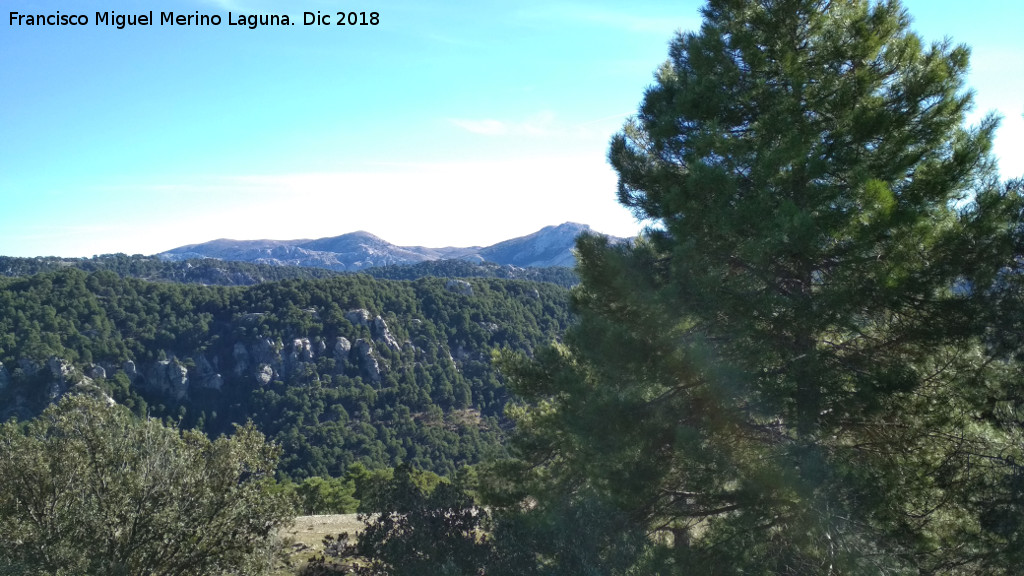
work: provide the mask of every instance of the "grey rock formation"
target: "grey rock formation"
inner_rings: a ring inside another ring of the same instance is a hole
[[[255,375],[257,382],[261,385],[268,385],[274,380],[274,371],[272,367],[266,364],[263,364]]]
[[[56,356],[51,356],[47,361],[47,366],[53,379],[63,382],[67,380],[72,374],[74,369],[71,364]]]
[[[139,374],[137,370],[136,366],[134,362],[130,360],[124,362],[122,369],[128,377],[130,381],[134,382],[139,378]]]
[[[2,391],[8,387],[11,383],[11,377],[8,371],[4,366],[2,362],[0,362],[0,391]]]
[[[401,351],[401,346],[391,333],[386,323],[381,316],[376,316],[373,321],[371,333],[375,339],[382,342],[388,347],[396,351]]]
[[[343,361],[348,358],[352,345],[348,339],[344,337],[337,337],[334,346],[333,351],[335,360],[339,362]]]
[[[196,377],[193,384],[206,388],[220,391],[224,383],[222,375],[217,372],[218,359],[215,356],[212,363],[204,354],[199,354],[195,360],[196,366]]]
[[[246,322],[255,323],[267,314],[264,312],[249,312],[251,313],[246,313],[240,316],[240,320]]]
[[[469,296],[473,295],[472,285],[468,281],[453,279],[448,279],[445,284],[445,288],[450,291]]]
[[[185,398],[188,392],[189,380],[186,367],[175,359],[158,361],[146,368],[144,376],[146,385],[149,389],[178,400]]]
[[[292,341],[292,350],[290,354],[290,359],[293,363],[298,362],[311,362],[314,358],[314,354],[312,346],[308,338],[299,338]]]
[[[65,394],[70,387],[79,384],[92,384],[92,380],[76,372],[73,365],[63,359],[56,356],[52,356],[45,362],[51,379],[48,389],[48,393],[51,400],[56,400]]]
[[[86,376],[92,379],[106,379],[106,371],[101,365],[91,364],[86,368],[85,372]]]
[[[373,317],[368,310],[362,309],[355,309],[347,312],[346,311],[345,318],[355,326],[363,326],[369,328],[371,320]]]
[[[373,348],[372,343],[364,339],[358,339],[355,343],[353,349],[357,357],[357,362],[363,377],[373,382],[379,382],[381,379],[381,371],[379,363],[373,354]]]
[[[250,356],[252,361],[257,364],[272,364],[281,362],[280,349],[274,341],[268,338],[265,338],[260,340],[255,344],[250,352]]]

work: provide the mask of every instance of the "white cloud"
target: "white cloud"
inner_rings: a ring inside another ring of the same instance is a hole
[[[493,136],[541,136],[550,135],[560,130],[557,124],[555,113],[548,111],[543,111],[522,121],[505,121],[493,119],[462,119],[450,118],[449,122],[471,133]]]
[[[510,127],[508,123],[497,120],[491,119],[472,120],[468,119],[454,119],[448,119],[452,123],[465,130],[476,134],[487,135],[506,135],[510,133]]]

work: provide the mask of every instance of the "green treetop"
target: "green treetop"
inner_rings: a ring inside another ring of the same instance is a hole
[[[621,529],[647,533],[650,546],[629,552],[648,573],[813,574],[998,572],[1014,565],[1005,549],[1020,538],[1020,517],[985,502],[1016,502],[1011,487],[1022,444],[1019,426],[990,409],[1015,398],[1019,367],[1002,359],[993,311],[1016,314],[1005,294],[1017,249],[1021,199],[1015,186],[1002,186],[989,151],[997,120],[989,116],[972,128],[963,122],[973,100],[964,85],[970,50],[945,41],[928,46],[909,29],[910,18],[897,1],[710,0],[699,32],[678,35],[634,119],[612,140],[609,158],[619,175],[619,199],[651,226],[630,245],[610,246],[600,238],[581,238],[574,306],[581,319],[561,346],[532,361],[505,359],[518,392],[538,405],[520,416],[519,446],[525,465],[519,478],[541,505],[585,493],[622,513]]]
[[[169,428],[154,419],[139,420],[123,407],[107,403],[100,395],[67,395],[24,426],[11,421],[0,426],[0,574],[38,575],[199,576],[255,575],[268,573],[278,530],[291,521],[293,511],[288,500],[268,490],[280,451],[251,426],[239,427],[234,436],[210,440],[200,433]]]

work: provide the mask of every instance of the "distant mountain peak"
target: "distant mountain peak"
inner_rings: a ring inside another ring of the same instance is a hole
[[[396,246],[369,232],[361,230],[332,237],[294,240],[234,240],[222,238],[199,244],[186,245],[160,253],[157,257],[174,261],[196,258],[214,258],[224,260],[315,267],[346,271],[360,270],[376,266],[409,264],[444,259],[462,259],[472,261],[485,261],[521,267],[575,266],[575,258],[572,251],[579,233],[593,232],[589,225],[565,221],[561,224],[548,226],[528,235],[511,239],[486,247],[455,247],[433,248],[418,246]]]

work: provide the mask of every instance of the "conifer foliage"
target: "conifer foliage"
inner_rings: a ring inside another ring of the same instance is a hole
[[[1012,415],[1021,400],[1020,369],[1005,327],[1020,317],[1018,276],[1020,185],[1001,183],[989,150],[998,121],[989,115],[974,127],[964,124],[973,99],[964,85],[970,50],[946,41],[928,45],[909,29],[911,19],[898,1],[709,0],[700,31],[678,35],[635,117],[613,139],[608,157],[619,175],[619,200],[652,225],[630,245],[611,246],[597,237],[578,241],[580,285],[572,296],[580,320],[560,346],[530,359],[505,358],[516,391],[536,406],[519,415],[519,464],[503,464],[516,489],[505,495],[539,503],[529,514],[550,510],[553,523],[567,501],[597,500],[648,534],[645,550],[623,550],[639,573],[764,574],[877,574],[1000,573],[1016,566],[1011,550],[1021,539],[1020,487],[1021,429]],[[582,531],[593,542],[615,542],[614,537]]]
[[[212,441],[197,431],[180,432],[153,419],[139,420],[122,406],[110,404],[99,395],[80,394],[67,396],[22,427],[12,420],[0,426],[0,574],[39,575],[196,575],[265,574],[271,563],[272,545],[279,529],[292,520],[292,505],[284,497],[267,490],[266,482],[271,481],[280,451],[251,426],[240,427],[233,436]]]

